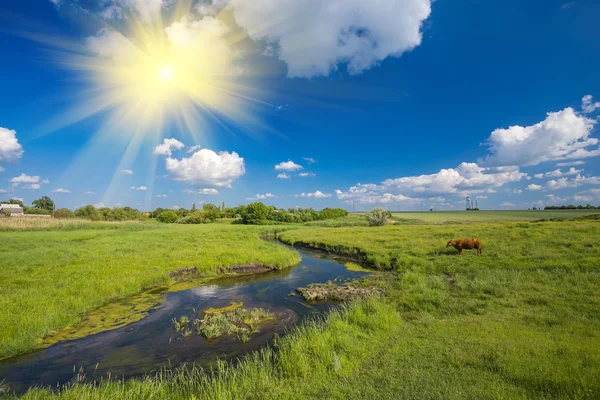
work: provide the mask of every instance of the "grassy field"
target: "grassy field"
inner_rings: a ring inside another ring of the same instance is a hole
[[[144,288],[173,282],[168,273],[182,268],[195,266],[200,273],[216,275],[216,267],[260,263],[279,268],[295,264],[301,260],[297,254],[259,238],[261,228],[227,225],[164,225],[156,223],[68,223],[60,222],[55,226],[45,226],[35,230],[31,227],[4,228],[0,235],[0,359],[26,352],[38,346],[35,342],[53,330],[73,325],[90,309],[139,292]]]
[[[408,398],[436,399],[567,398],[600,398],[600,263],[600,222],[591,220],[552,222],[482,222],[436,225],[396,225],[377,228],[355,227],[305,227],[280,233],[280,238],[286,242],[309,245],[365,259],[382,269],[364,280],[361,284],[383,288],[385,296],[351,304],[330,314],[324,322],[309,324],[278,340],[272,348],[255,353],[233,366],[222,364],[211,374],[191,369],[123,382],[111,381],[99,386],[77,385],[60,392],[33,390],[24,397],[30,399],[134,399],[143,398],[196,399],[260,399],[337,398],[391,399]],[[154,237],[151,241],[173,248],[216,238],[214,251],[223,251],[222,246],[245,246],[243,240],[258,245],[256,229],[233,225],[209,225],[195,228],[179,227],[139,229],[130,226],[131,235]],[[484,244],[482,257],[469,250],[460,258],[454,248],[445,249],[447,239],[479,236]],[[22,232],[13,245],[27,245],[23,240],[45,233]],[[15,323],[28,314],[21,308],[13,306]],[[54,235],[57,242],[82,232],[62,232]],[[163,272],[176,267],[164,256]],[[162,249],[157,249],[152,266],[161,261]],[[82,281],[90,270],[68,278]],[[268,254],[286,259],[288,252]],[[206,255],[207,265],[217,262]],[[102,235],[119,234],[103,230]],[[54,286],[64,281],[56,278]]]
[[[540,210],[536,211],[520,210],[493,210],[491,211],[485,210],[479,211],[445,211],[423,212],[392,212],[392,218],[399,220],[420,220],[433,223],[441,223],[451,221],[461,222],[462,221],[528,221],[553,218],[570,218],[597,213],[600,213],[600,210]]]

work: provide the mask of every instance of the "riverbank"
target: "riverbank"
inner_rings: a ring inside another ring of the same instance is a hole
[[[195,278],[212,278],[234,273],[248,273],[241,266],[265,266],[278,269],[298,264],[300,257],[293,251],[260,239],[261,227],[222,225],[198,225],[194,226],[164,225],[150,223],[98,225],[92,223],[80,229],[0,232],[2,244],[0,262],[0,359],[22,354],[55,341],[43,339],[80,322],[90,311],[153,287],[174,285],[180,278],[169,274],[179,270],[193,268]],[[143,317],[143,308],[153,303],[147,301],[135,318]],[[115,318],[119,318],[121,311],[109,312]],[[237,272],[231,269],[237,266]]]

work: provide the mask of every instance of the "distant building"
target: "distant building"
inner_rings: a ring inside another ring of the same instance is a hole
[[[18,217],[23,216],[23,210],[20,205],[16,204],[0,204],[0,216],[4,216],[8,215]]]

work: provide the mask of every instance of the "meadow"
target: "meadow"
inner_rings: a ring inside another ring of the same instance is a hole
[[[418,224],[402,221],[383,227],[284,226],[255,228],[236,225],[164,226],[141,224],[115,230],[0,233],[0,238],[11,245],[11,262],[0,261],[1,271],[16,290],[40,271],[47,282],[38,300],[46,302],[66,296],[75,299],[87,292],[79,287],[91,276],[117,271],[126,280],[132,268],[129,289],[134,291],[157,282],[169,282],[167,271],[194,264],[201,268],[238,262],[238,252],[281,267],[294,261],[293,253],[261,241],[258,234],[279,229],[278,238],[286,243],[315,247],[365,261],[378,270],[357,284],[381,288],[386,295],[349,303],[320,321],[311,322],[276,340],[272,347],[253,353],[234,365],[218,363],[212,371],[202,371],[192,367],[122,382],[114,379],[97,386],[78,383],[60,392],[35,389],[23,396],[28,399],[109,399],[168,398],[172,399],[421,398],[428,399],[467,398],[600,398],[600,290],[600,221],[592,219],[536,222],[463,221],[457,223],[421,220]],[[455,249],[444,247],[451,238],[480,236],[484,244],[482,257],[469,250],[460,258]],[[27,327],[28,309],[13,305],[11,322],[15,328]],[[58,265],[63,252],[70,254],[62,268],[71,274],[55,277],[48,259]],[[156,270],[152,277],[140,266],[146,258]],[[33,258],[18,252],[28,245],[38,250]],[[8,315],[3,286],[0,318]],[[39,243],[54,240],[55,252]],[[86,257],[93,257],[94,268],[86,268]],[[38,319],[48,305],[35,309]],[[94,280],[100,289],[107,282]],[[576,211],[562,216],[580,217]],[[143,254],[148,246],[159,247]],[[118,251],[110,259],[111,248]],[[126,261],[130,268],[118,267]],[[13,330],[13,339],[21,334]]]
[[[460,211],[406,212],[392,212],[392,218],[398,220],[416,220],[434,223],[461,222],[484,221],[527,221],[556,218],[571,218],[593,214],[597,214],[599,210],[587,210],[584,209],[580,210],[491,210],[469,211],[470,212]]]

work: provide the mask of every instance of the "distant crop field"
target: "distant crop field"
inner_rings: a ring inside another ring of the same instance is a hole
[[[573,218],[585,215],[594,214],[600,214],[600,210],[540,210],[536,211],[522,210],[488,210],[481,211],[444,211],[422,212],[392,212],[392,218],[399,220],[407,219],[420,220],[428,222],[467,221],[527,221],[554,218]]]

